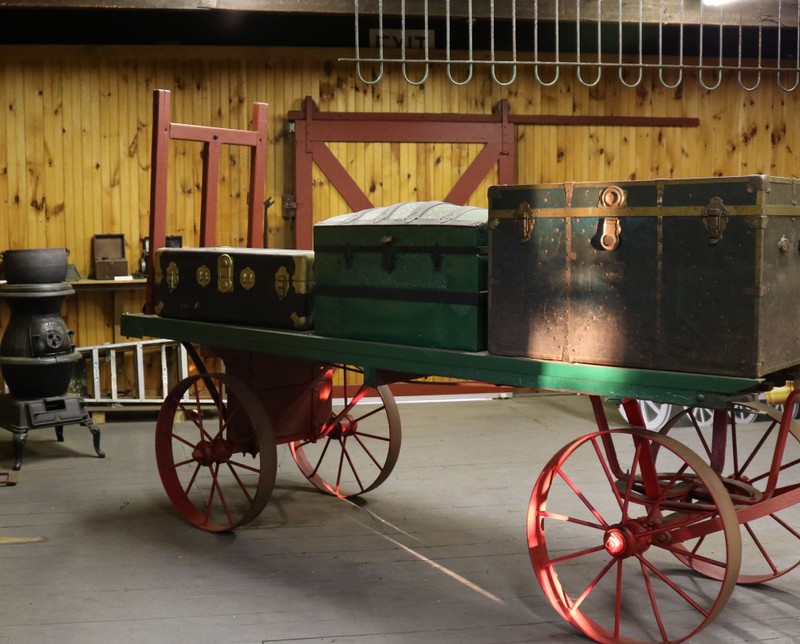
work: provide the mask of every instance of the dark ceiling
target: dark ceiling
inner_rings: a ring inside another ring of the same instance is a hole
[[[52,8],[19,8],[0,2],[0,44],[65,44],[255,46],[285,47],[292,46],[353,49],[355,45],[353,9],[331,13],[288,11],[263,11],[200,9],[169,10],[153,8],[142,9]],[[685,56],[695,54],[699,27],[687,26],[681,40],[675,26],[664,26],[662,53],[674,54],[682,39]],[[760,42],[763,58],[776,57],[775,42],[768,29],[762,37],[745,27],[744,56],[755,56]],[[473,51],[489,51],[491,43],[491,25],[484,17],[475,21],[473,28]],[[451,49],[466,50],[468,46],[466,18],[451,18]],[[512,37],[511,20],[495,19],[495,47],[498,51],[509,50]],[[561,52],[574,51],[576,35],[575,23],[562,22],[559,26],[559,47]],[[522,52],[531,50],[533,29],[531,21],[517,21],[517,50]],[[581,30],[581,47],[584,52],[596,51],[597,23],[587,22]],[[644,25],[643,54],[657,54],[660,39],[655,25]],[[623,32],[623,53],[633,54],[639,52],[637,25],[625,25]],[[603,51],[616,53],[619,40],[617,23],[604,23]],[[553,51],[555,29],[553,23],[539,23],[540,51]],[[370,27],[377,28],[378,22],[376,15],[361,14],[359,23],[360,45],[367,48]],[[443,17],[429,16],[428,27],[434,32],[437,45],[443,47],[446,22]],[[717,28],[708,26],[705,32],[704,56],[714,56],[719,37]],[[784,58],[793,58],[796,48],[796,32],[789,32],[781,41]],[[724,51],[728,54],[738,49],[738,29],[726,28]],[[421,17],[408,16],[405,22],[406,29],[422,29],[425,23]],[[385,29],[400,29],[400,17],[386,15],[383,20]]]

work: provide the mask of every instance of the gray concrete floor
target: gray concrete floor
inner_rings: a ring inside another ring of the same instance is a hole
[[[94,457],[89,433],[81,427],[66,427],[64,443],[56,443],[51,429],[32,430],[17,486],[0,488],[0,561],[4,590],[0,599],[0,644],[144,642],[185,643],[335,642],[404,644],[409,643],[578,642],[587,640],[557,616],[546,600],[534,576],[527,551],[525,517],[533,483],[550,456],[567,441],[595,429],[588,399],[574,396],[531,396],[497,400],[402,405],[403,449],[392,477],[358,504],[314,492],[299,473],[285,446],[280,446],[277,485],[267,509],[254,522],[232,534],[210,535],[185,524],[168,502],[156,473],[153,451],[153,421],[111,422],[102,427],[106,460]],[[800,632],[800,572],[795,571],[764,586],[736,588],[723,613],[692,642],[795,642]],[[12,464],[10,435],[0,434],[0,468]]]

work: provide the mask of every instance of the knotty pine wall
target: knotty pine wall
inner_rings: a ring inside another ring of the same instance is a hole
[[[4,46],[0,54],[0,249],[67,246],[71,260],[84,277],[90,272],[93,233],[124,233],[130,270],[136,270],[148,224],[153,88],[172,90],[172,121],[248,129],[254,100],[270,103],[270,145],[265,187],[277,204],[269,210],[267,242],[272,247],[292,247],[293,223],[281,217],[281,195],[294,193],[286,112],[299,109],[302,98],[312,96],[322,110],[337,111],[490,113],[497,101],[508,99],[513,113],[530,114],[698,117],[700,128],[634,128],[578,126],[526,126],[517,128],[518,183],[766,173],[800,175],[795,151],[800,149],[800,124],[787,116],[798,113],[798,93],[785,93],[765,74],[757,91],[744,92],[730,74],[717,91],[705,92],[689,73],[679,89],[664,89],[653,74],[636,89],[625,88],[610,69],[596,88],[583,87],[566,67],[555,87],[538,86],[530,68],[520,67],[516,83],[504,88],[491,81],[487,69],[476,68],[474,79],[462,88],[449,82],[442,69],[434,68],[424,87],[406,84],[398,68],[387,65],[384,79],[373,87],[358,82],[352,64],[336,60],[353,52],[168,46],[150,47]],[[347,144],[331,144],[331,148],[376,203],[442,198],[479,150],[475,145]],[[120,312],[141,310],[142,291],[81,293],[68,299],[64,313],[80,347],[114,341]],[[176,142],[172,147],[169,233],[183,235],[185,245],[195,244],[201,170],[200,145]],[[248,152],[229,147],[221,162],[220,243],[243,245],[248,181]],[[350,210],[317,171],[313,195],[316,220]],[[490,174],[469,202],[486,206],[486,190],[497,178]]]

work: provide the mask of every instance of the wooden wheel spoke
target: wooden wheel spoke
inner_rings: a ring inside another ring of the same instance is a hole
[[[204,425],[204,417],[202,413],[202,409],[198,407],[197,410],[188,408],[186,405],[179,401],[178,404],[178,409],[183,413],[184,418],[188,418],[197,428],[200,431],[201,437],[211,441],[211,436],[206,431]]]
[[[748,457],[742,465],[741,468],[735,468],[735,472],[734,476],[737,478],[741,478],[749,466],[753,461],[762,448],[776,426],[778,424],[773,421],[769,428],[765,431],[756,444]],[[760,475],[760,479],[769,474],[768,473]]]
[[[337,472],[336,479],[335,491],[337,495],[340,493],[341,485],[341,478],[342,476],[345,457],[345,451],[343,445],[340,440],[340,450],[338,466]]]
[[[209,511],[212,506],[213,491],[216,487],[219,502],[228,521],[229,526],[233,525],[235,522],[231,513],[225,494],[219,481],[219,472],[220,464],[216,463],[214,469],[213,483],[211,497],[209,501]]]
[[[232,475],[236,481],[240,489],[247,500],[252,503],[253,499],[247,487],[241,479],[239,475],[236,471],[231,461],[228,461],[227,465]],[[246,469],[253,469],[253,471],[258,471],[251,468]]]
[[[540,517],[560,521],[572,523],[600,530],[604,530],[607,526],[593,523],[567,515],[553,513],[546,511],[540,511]]]
[[[764,560],[773,572],[776,573],[780,570],[775,564],[761,541],[757,536],[749,523],[745,523],[744,528],[761,554]]]
[[[778,472],[785,472],[800,465],[800,458],[783,463],[778,469]],[[770,476],[770,472],[771,471],[767,470],[756,476],[748,477],[749,484],[754,484],[760,482]]]
[[[604,527],[608,527],[608,524],[596,508],[589,501],[578,487],[560,467],[556,469],[556,473],[561,477],[573,492],[581,501],[592,514]]]
[[[583,557],[605,550],[605,546],[601,543],[600,545],[580,550],[553,558],[550,561],[550,565],[556,565],[567,561],[571,561]]]
[[[663,642],[668,642],[669,638],[663,623],[661,615],[650,577],[645,566],[645,561],[640,557],[643,579],[644,579],[651,607]]]
[[[800,541],[800,532],[791,527],[790,525],[775,514],[768,515],[776,522],[781,526],[794,537]]]
[[[601,581],[612,567],[617,563],[617,559],[611,558],[595,577],[578,596],[571,605],[571,609],[577,610],[583,602]]]
[[[706,618],[710,614],[708,610],[701,606],[686,592],[662,572],[643,555],[637,555],[641,563],[645,579],[651,592],[652,592],[650,580],[647,570],[651,572],[677,595]]]
[[[600,445],[596,438],[592,438],[591,443],[605,476],[611,490],[618,504],[620,511],[624,511],[624,505],[623,500],[615,484],[617,479],[613,474],[609,465],[603,455]]]
[[[320,455],[316,465],[311,472],[311,476],[316,475],[325,458],[328,448],[332,440],[330,437],[327,437],[325,443],[324,447]]]
[[[354,476],[358,485],[359,492],[363,492],[365,488],[359,476],[357,469],[354,464],[347,449],[347,436],[341,442],[341,447],[342,453],[346,459],[349,465],[350,469]],[[367,450],[367,453],[371,458],[372,456]]]
[[[664,550],[671,552],[691,562],[700,562],[714,566],[721,570],[724,570],[727,564],[724,560],[722,560],[698,554],[699,548],[699,544],[696,544],[695,548],[690,551],[683,548],[671,546],[663,546]],[[691,568],[695,567],[690,565]]]
[[[253,466],[237,461],[232,460],[228,460],[227,462],[229,466],[233,467],[233,466],[250,471],[257,474],[261,472],[260,468]]]
[[[361,438],[362,434],[354,434],[353,437],[364,452],[375,465],[379,469],[381,469],[382,465],[379,461],[362,441]]]
[[[621,623],[622,602],[623,582],[623,560],[617,560],[617,571],[615,583],[615,599],[614,608],[615,612],[614,623],[614,638],[618,639],[620,635]]]
[[[365,413],[362,415],[353,419],[357,423],[358,423],[377,414],[385,412],[385,406],[380,406],[370,411]]]
[[[360,431],[356,432],[358,433],[353,434],[354,437],[359,438],[369,438],[377,441],[386,442],[390,442],[392,438],[388,436],[374,435],[376,434],[367,433]]]
[[[195,444],[192,442],[177,434],[172,433],[171,437],[172,439],[187,446],[187,447],[194,448]]]
[[[709,446],[704,434],[701,429],[698,425],[692,417],[695,432],[702,446],[704,452],[707,458],[710,459],[712,454],[711,447]]]
[[[202,466],[198,463],[184,491],[188,494],[192,489]]]
[[[174,463],[171,467],[172,471],[176,471],[177,469],[182,467],[186,465],[195,464],[196,460],[194,458],[190,458],[185,460]]]
[[[640,440],[635,442],[636,447],[633,459],[628,476],[627,484],[621,507],[623,519],[627,519],[629,515],[628,511],[635,486],[636,478],[636,473],[639,467],[642,450],[645,445],[645,441]],[[643,482],[644,485],[644,477]]]

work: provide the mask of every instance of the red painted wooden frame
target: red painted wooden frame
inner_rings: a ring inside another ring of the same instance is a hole
[[[268,103],[253,103],[253,130],[240,130],[207,126],[189,125],[170,121],[170,92],[166,90],[154,90],[153,103],[154,110],[151,173],[150,227],[149,234],[150,240],[145,313],[154,313],[153,286],[155,267],[155,251],[166,244],[167,197],[169,150],[169,143],[172,139],[198,142],[203,143],[203,172],[201,194],[200,246],[214,246],[216,242],[219,160],[222,145],[251,146],[250,181],[248,200],[248,224],[247,247],[263,247],[264,215],[264,180],[266,169],[266,156],[268,117]]]
[[[516,184],[515,159],[515,129],[517,125],[586,125],[631,127],[698,127],[700,122],[698,118],[553,115],[511,115],[508,102],[504,100],[495,105],[492,115],[420,113],[355,113],[321,112],[311,97],[305,97],[300,111],[289,111],[288,118],[295,128],[295,170],[296,248],[311,249],[313,244],[312,165],[316,164],[354,212],[374,205],[327,146],[326,142],[380,142],[483,143],[484,147],[445,197],[444,201],[463,205],[494,165],[498,166],[498,182],[502,184]]]
[[[382,142],[483,143],[484,147],[445,197],[444,201],[463,205],[493,166],[498,165],[500,183],[513,183],[515,174],[514,127],[510,124],[508,104],[503,101],[492,115],[413,113],[344,113],[320,112],[312,99],[305,97],[302,111],[290,111],[288,117],[295,127],[296,235],[296,248],[309,250],[312,246],[312,164],[316,163],[353,211],[373,207],[372,202],[327,147],[326,142]]]

